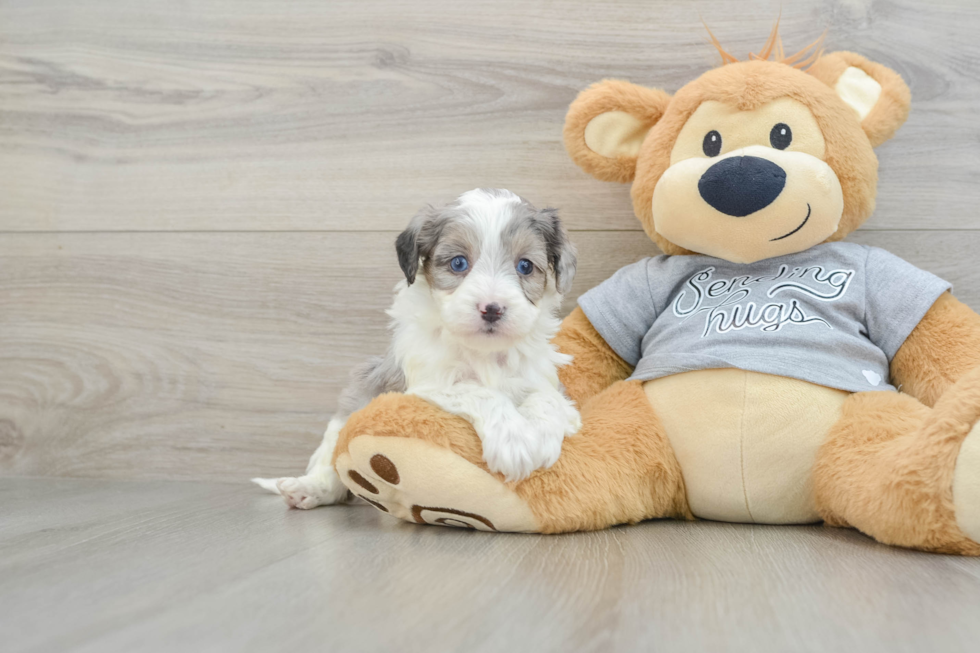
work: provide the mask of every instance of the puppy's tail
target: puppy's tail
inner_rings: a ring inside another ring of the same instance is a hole
[[[260,487],[272,493],[281,495],[281,493],[277,486],[277,479],[261,478],[257,477],[250,480]]]

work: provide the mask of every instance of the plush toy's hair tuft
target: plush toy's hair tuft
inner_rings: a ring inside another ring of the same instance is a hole
[[[822,46],[826,36],[826,32],[816,40],[793,55],[786,56],[783,47],[782,41],[778,33],[780,19],[778,17],[768,38],[759,54],[749,53],[748,60],[770,60],[803,70],[815,63],[822,55],[824,51]],[[708,32],[711,42],[718,51],[722,58],[722,65],[739,62],[738,58],[725,50],[702,18],[702,22]]]

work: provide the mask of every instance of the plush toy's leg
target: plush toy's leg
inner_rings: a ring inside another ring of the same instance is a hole
[[[858,393],[845,402],[842,416],[819,453],[814,475],[818,510],[830,525],[852,526],[884,543],[932,551],[980,556],[980,408],[980,368],[962,378],[943,395],[931,410],[908,395],[882,392]]]
[[[477,435],[467,420],[445,413],[417,397],[391,394],[376,398],[367,408],[352,415],[341,434],[334,457],[337,471],[348,488],[380,509],[409,521],[503,531],[558,532],[595,529],[657,517],[689,517],[680,470],[657,418],[639,382],[619,382],[607,389],[582,409],[583,427],[579,433],[565,440],[559,461],[549,469],[539,470],[520,483],[507,484],[486,469]]]
[[[588,402],[582,410],[583,428],[578,434],[566,439],[559,460],[552,468],[538,472],[516,486],[518,494],[530,502],[544,532],[560,532],[597,529],[654,518],[672,518],[693,519],[687,503],[681,470],[659,419],[652,408],[640,381],[622,381],[614,384]]]

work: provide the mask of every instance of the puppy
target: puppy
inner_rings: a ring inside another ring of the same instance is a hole
[[[345,500],[348,492],[331,464],[339,433],[349,415],[383,392],[401,392],[417,395],[470,421],[480,437],[487,466],[510,481],[524,478],[537,468],[549,467],[557,461],[564,438],[577,432],[582,423],[575,405],[564,396],[556,371],[572,359],[550,344],[560,325],[559,312],[562,296],[570,289],[576,268],[576,253],[554,209],[539,210],[509,190],[478,189],[465,193],[445,207],[423,209],[396,240],[396,249],[405,280],[396,285],[394,302],[388,313],[392,320],[393,340],[385,356],[371,360],[354,370],[321,442],[302,478],[252,479],[266,489],[282,494],[290,506],[306,509]]]

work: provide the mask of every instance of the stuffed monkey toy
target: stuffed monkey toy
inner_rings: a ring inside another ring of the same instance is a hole
[[[384,394],[349,419],[335,451],[334,464],[351,491],[385,512],[408,521],[490,530],[553,533],[598,529],[655,518],[702,519],[768,524],[815,523],[853,527],[884,543],[930,551],[980,556],[980,316],[952,296],[949,284],[878,248],[841,242],[873,212],[878,175],[874,148],[891,137],[907,117],[911,93],[896,72],[850,52],[821,53],[818,44],[786,58],[775,30],[761,53],[741,62],[720,47],[723,62],[673,94],[609,79],[584,90],[569,108],[564,129],[565,146],[575,163],[598,180],[631,183],[634,214],[664,254],[634,263],[583,295],[554,340],[561,351],[575,357],[559,374],[567,393],[581,407],[583,429],[565,441],[558,463],[509,485],[486,469],[479,439],[469,423],[413,396]]]

